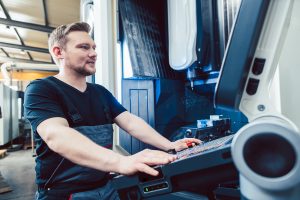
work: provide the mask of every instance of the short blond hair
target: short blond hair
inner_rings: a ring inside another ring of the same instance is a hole
[[[59,64],[58,61],[52,52],[52,48],[54,45],[58,45],[60,47],[64,49],[67,42],[67,35],[72,32],[77,31],[81,31],[89,33],[91,28],[89,24],[85,22],[74,22],[76,23],[65,24],[67,25],[62,25],[53,30],[49,37],[48,42],[49,51],[53,59],[56,64]]]

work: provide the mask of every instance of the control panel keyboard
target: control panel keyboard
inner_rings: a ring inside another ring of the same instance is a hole
[[[213,140],[208,142],[202,143],[198,145],[192,147],[181,151],[176,154],[177,156],[177,160],[180,160],[189,157],[189,156],[197,154],[211,149],[217,148],[224,145],[230,143],[234,136],[234,134],[232,135],[230,135]]]

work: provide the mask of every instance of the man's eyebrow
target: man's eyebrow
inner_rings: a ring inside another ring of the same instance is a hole
[[[75,46],[85,45],[92,46],[94,48],[96,48],[96,44],[84,43],[80,43]]]
[[[88,43],[79,43],[75,46],[85,45],[89,45],[90,47],[90,44]]]

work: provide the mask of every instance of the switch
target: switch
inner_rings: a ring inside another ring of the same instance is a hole
[[[257,79],[251,78],[250,77],[247,85],[246,92],[250,95],[254,95],[257,91],[259,83],[259,80]]]
[[[252,73],[255,75],[260,75],[262,73],[265,63],[266,59],[259,58],[255,58],[252,69]]]

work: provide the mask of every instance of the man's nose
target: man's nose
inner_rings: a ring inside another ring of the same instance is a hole
[[[88,56],[95,58],[96,60],[97,56],[96,50],[92,49],[90,52],[90,55]]]

